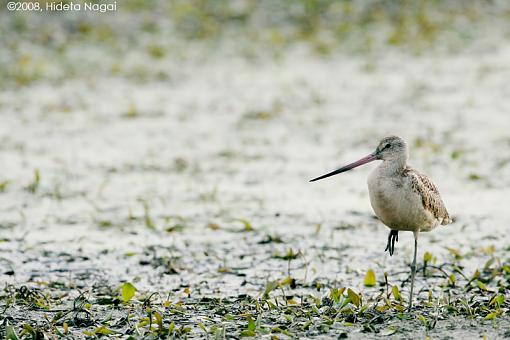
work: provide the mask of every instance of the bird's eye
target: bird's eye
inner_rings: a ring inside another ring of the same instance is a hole
[[[385,145],[383,149],[383,150],[386,149],[390,148],[391,144],[390,145],[389,143]]]

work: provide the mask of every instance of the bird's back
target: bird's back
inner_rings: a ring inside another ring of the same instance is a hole
[[[442,225],[446,225],[452,222],[450,218],[449,214],[437,188],[430,178],[407,165],[404,170],[403,175],[407,177],[413,190],[421,197],[423,208],[430,212],[437,221]]]

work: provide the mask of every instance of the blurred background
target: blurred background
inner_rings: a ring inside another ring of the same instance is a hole
[[[1,266],[14,284],[57,280],[87,287],[99,278],[113,286],[130,279],[141,289],[176,289],[189,286],[205,295],[256,294],[270,277],[286,277],[289,259],[300,252],[308,266],[298,266],[295,273],[304,281],[340,282],[344,285],[360,285],[359,274],[376,265],[378,278],[384,270],[404,268],[412,251],[411,235],[404,235],[391,262],[382,256],[388,230],[372,217],[365,181],[373,165],[311,185],[307,180],[371,152],[386,134],[400,135],[410,144],[410,163],[434,179],[456,223],[423,237],[422,248],[445,260],[454,255],[448,248],[473,255],[464,259],[468,269],[480,265],[479,248],[498,253],[508,244],[510,167],[510,3],[506,1],[439,1],[227,0],[116,1],[116,10],[103,13],[79,11],[57,12],[8,11],[4,0],[0,9],[0,230],[5,241],[0,244]],[[225,271],[244,274],[225,277]]]

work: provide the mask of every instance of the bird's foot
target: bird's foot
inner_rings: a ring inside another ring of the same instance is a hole
[[[393,255],[395,248],[395,242],[398,242],[398,231],[396,230],[391,230],[389,234],[388,239],[387,245],[385,251],[388,251],[391,257]]]

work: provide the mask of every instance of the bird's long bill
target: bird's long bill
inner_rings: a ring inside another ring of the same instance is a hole
[[[374,153],[362,158],[355,162],[349,164],[331,172],[321,176],[315,178],[309,181],[312,182],[326,178],[340,173],[348,171],[356,167],[366,164],[375,160],[376,160],[376,158],[375,153]]]

